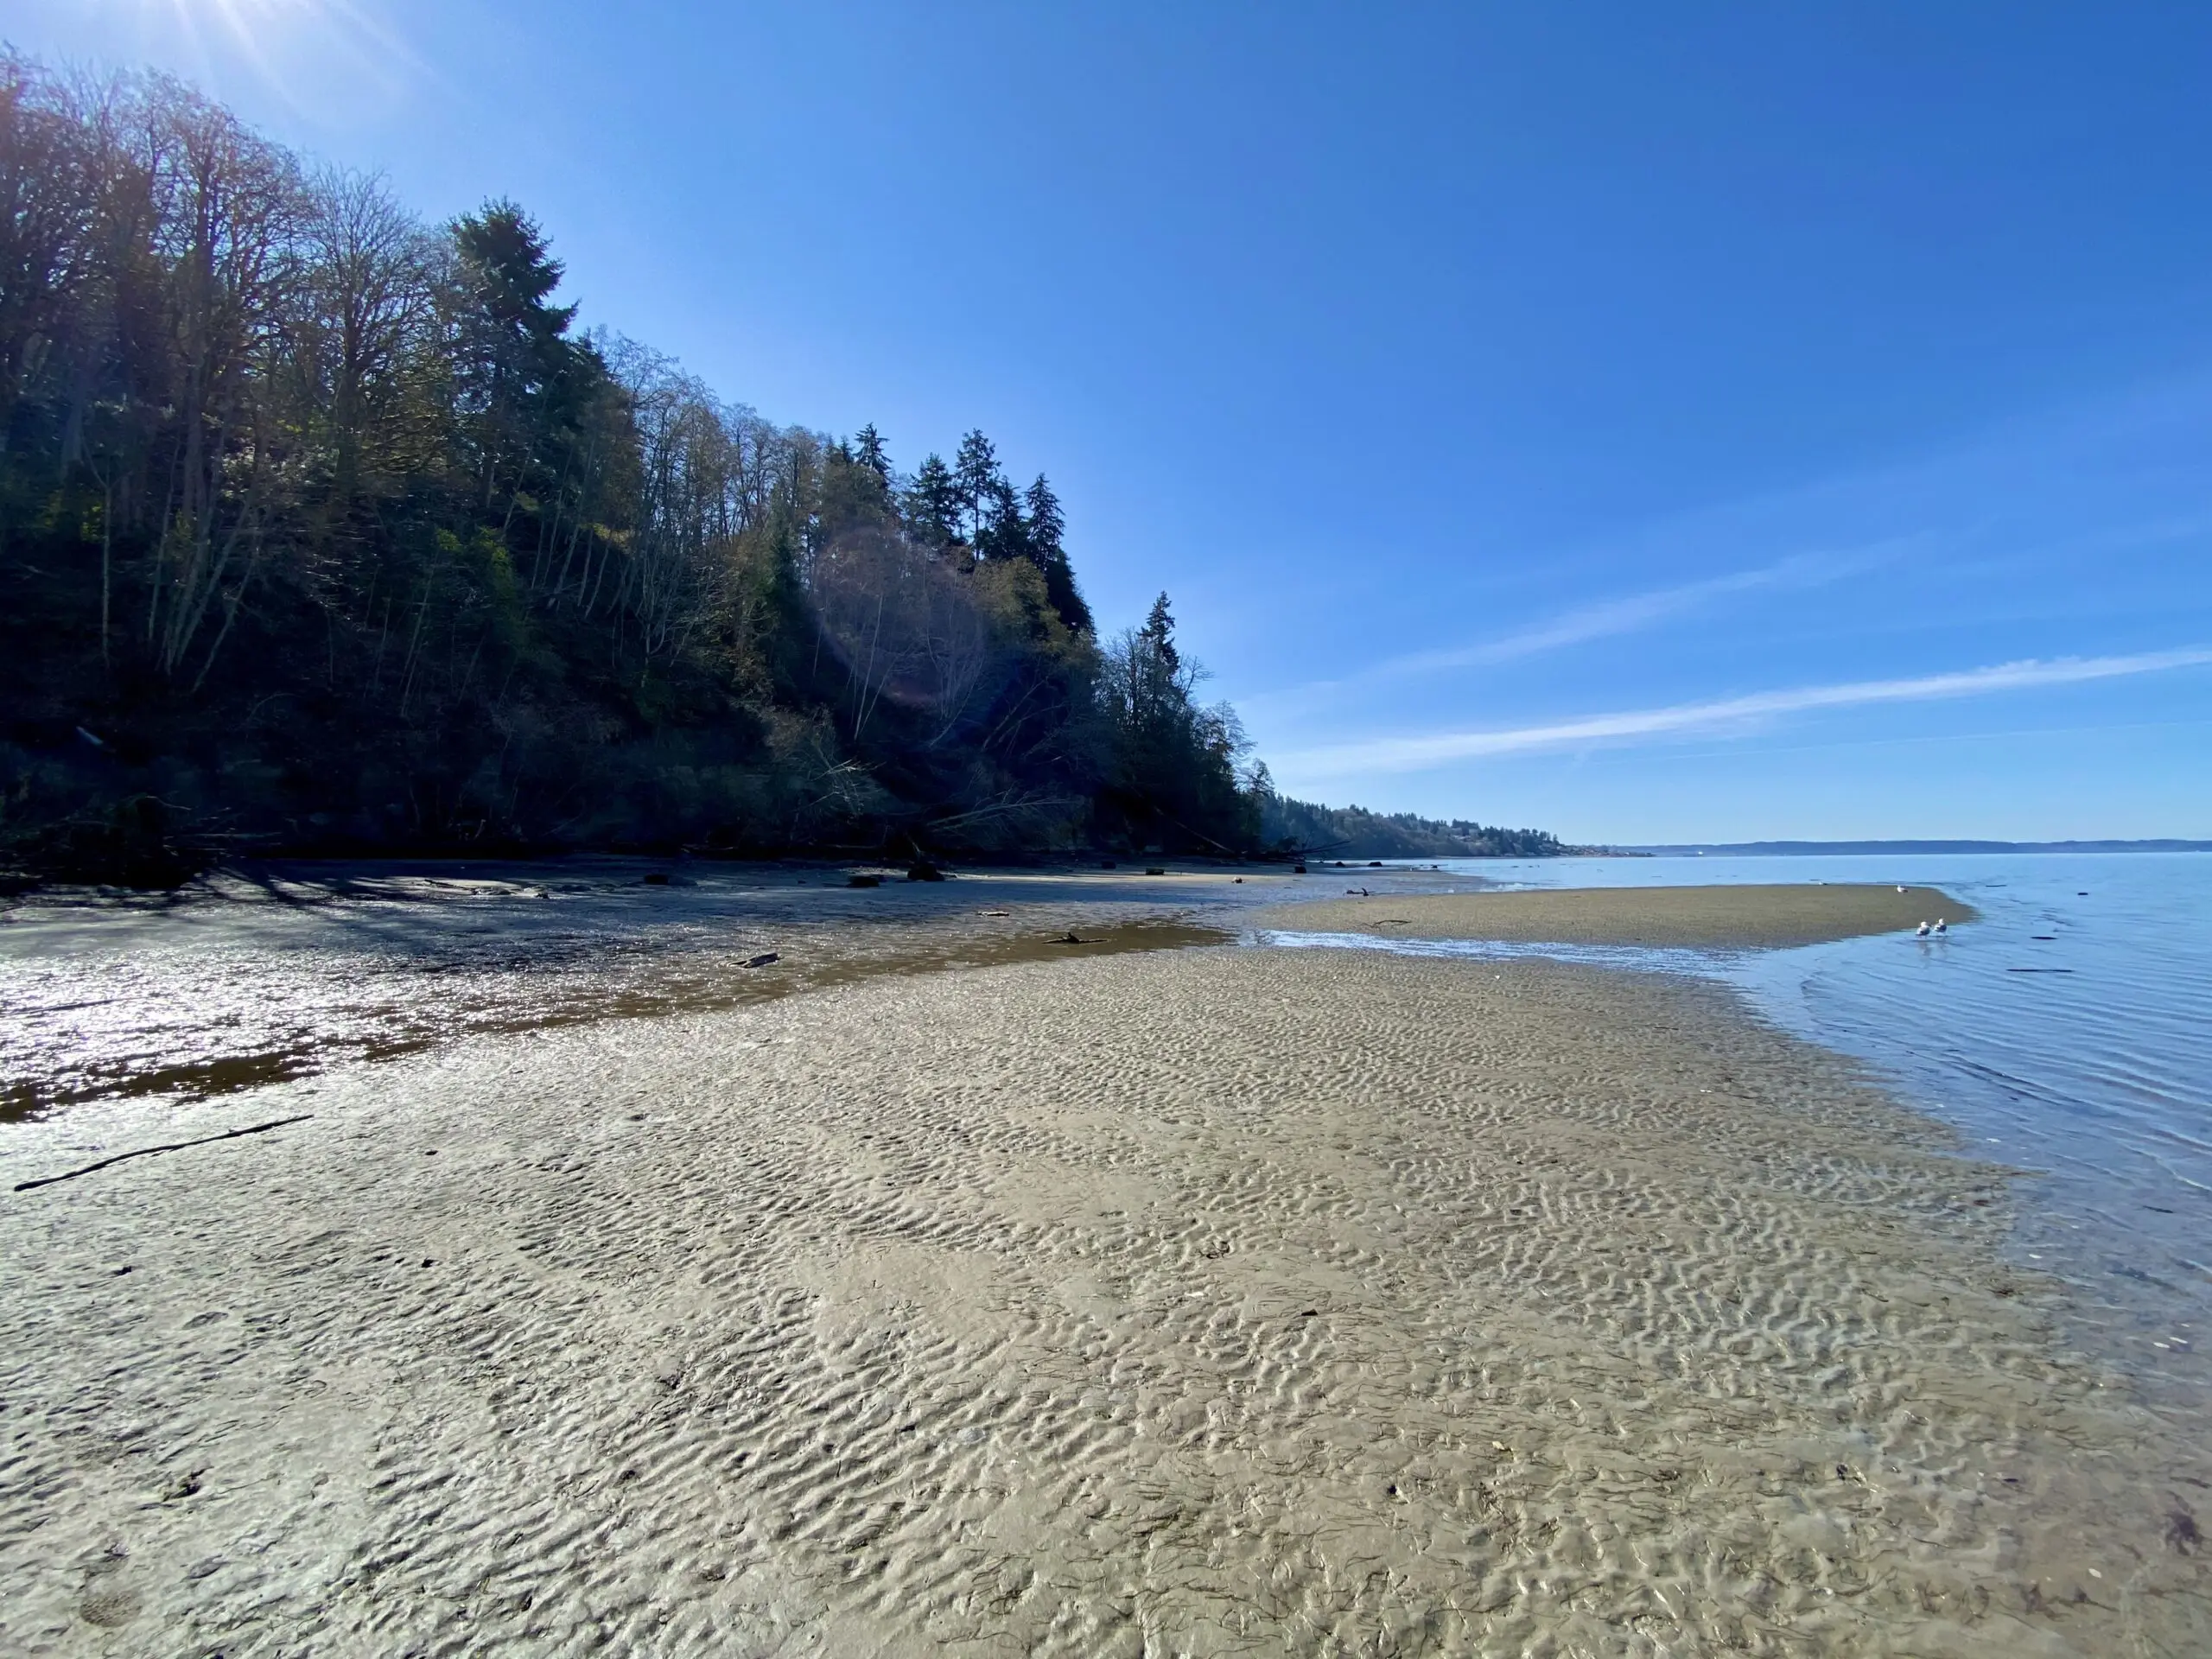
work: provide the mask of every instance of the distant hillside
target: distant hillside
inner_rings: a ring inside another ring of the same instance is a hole
[[[1538,857],[1560,856],[1583,849],[1566,846],[1548,831],[1490,827],[1469,820],[1437,821],[1407,813],[1382,815],[1356,806],[1334,808],[1269,793],[1262,802],[1262,839],[1265,844],[1345,858]]]

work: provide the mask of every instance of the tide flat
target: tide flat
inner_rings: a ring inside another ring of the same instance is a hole
[[[2212,1469],[2052,1332],[2052,1287],[1999,1259],[2010,1179],[1879,1092],[1848,1064],[1751,1020],[1722,987],[1561,964],[1217,948],[1027,961],[853,982],[748,1006],[503,1035],[233,1096],[230,1121],[314,1115],[268,1135],[137,1160],[5,1201],[0,1379],[7,1407],[0,1647],[22,1652],[999,1652],[2182,1653],[2212,1646],[2193,1503]]]
[[[1281,926],[1408,938],[1725,949],[1798,945],[1893,931],[1909,931],[1941,919],[1955,925],[1977,918],[1973,908],[1935,888],[1877,884],[1791,883],[1696,887],[1599,887],[1349,897],[1281,907],[1272,917]]]

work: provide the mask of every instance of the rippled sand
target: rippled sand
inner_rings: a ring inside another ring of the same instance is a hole
[[[499,1038],[233,1098],[221,1122],[316,1115],[271,1134],[140,1160],[1,1204],[0,1650],[27,1653],[921,1653],[2183,1654],[2212,1650],[2195,1516],[2212,1471],[2049,1333],[2045,1286],[1998,1261],[2007,1185],[1827,1058],[1746,1020],[1715,987],[1533,962],[1471,964],[1356,953],[1201,950],[878,979],[748,1007]],[[11,1182],[32,1172],[36,1125],[2,1158]]]
[[[1975,910],[1934,887],[1808,883],[1696,887],[1601,887],[1334,899],[1279,908],[1267,918],[1278,927],[1414,938],[1721,948],[1798,945],[1916,927],[1942,919],[1954,925],[1978,918]]]

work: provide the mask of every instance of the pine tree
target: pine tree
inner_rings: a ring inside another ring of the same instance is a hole
[[[1175,625],[1171,611],[1168,594],[1163,590],[1157,598],[1140,633],[1170,676],[1179,672],[1181,665],[1179,654],[1173,641]]]
[[[979,542],[988,507],[994,499],[995,487],[1002,481],[994,447],[978,429],[963,435],[953,468],[961,505],[968,517],[969,541],[972,546]]]
[[[1023,515],[1021,498],[1001,476],[992,482],[983,524],[976,543],[979,556],[1001,561],[1033,557],[1028,525]]]
[[[940,456],[931,453],[924,460],[901,503],[908,533],[925,546],[941,550],[958,540],[962,497],[954,475]]]
[[[853,456],[856,462],[871,468],[887,486],[891,475],[891,465],[877,429],[870,423],[863,426],[854,441]]]
[[[1025,493],[1027,554],[1044,575],[1049,599],[1071,632],[1090,634],[1096,626],[1090,612],[1077,587],[1071,565],[1062,543],[1065,523],[1063,512],[1045,476],[1040,474]]]
[[[496,200],[454,221],[452,231],[461,277],[455,307],[457,376],[462,404],[471,411],[486,506],[500,486],[518,491],[548,458],[555,428],[590,382],[596,355],[567,338],[576,308],[548,303],[564,272],[537,223],[512,201]]]
[[[1064,556],[1061,543],[1066,523],[1061,508],[1044,474],[1039,474],[1027,489],[1025,499],[1031,544],[1040,556]]]

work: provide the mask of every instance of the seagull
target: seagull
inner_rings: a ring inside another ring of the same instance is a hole
[[[1900,893],[1904,893],[1907,892],[1907,887],[1902,884],[1896,887],[1896,891]]]
[[[1919,925],[1917,928],[1916,937],[1923,938],[1929,937],[1932,931],[1929,924],[1923,920]]]
[[[1942,936],[1947,934],[1947,921],[1942,918],[1939,918],[1935,925],[1933,931],[1936,936]]]

